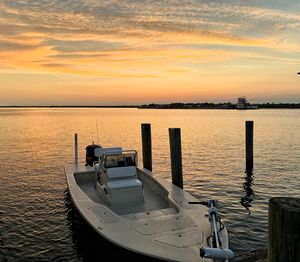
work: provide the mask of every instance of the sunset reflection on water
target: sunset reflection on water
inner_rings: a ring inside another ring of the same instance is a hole
[[[269,197],[280,196],[299,197],[300,145],[300,110],[263,110],[247,111],[225,110],[158,110],[124,109],[36,108],[14,109],[0,109],[0,171],[1,175],[0,192],[0,233],[0,259],[8,258],[15,259],[20,258],[38,260],[59,258],[84,260],[87,255],[82,249],[81,235],[73,231],[81,231],[85,226],[78,216],[69,216],[72,211],[66,191],[66,185],[63,167],[68,162],[72,162],[74,157],[73,141],[74,133],[78,133],[79,141],[79,158],[82,163],[85,159],[85,147],[93,142],[108,146],[120,146],[126,149],[136,149],[139,154],[139,164],[142,165],[141,139],[141,123],[151,123],[152,131],[153,161],[153,171],[163,178],[170,179],[170,158],[168,128],[179,127],[181,131],[184,183],[184,188],[200,200],[216,199],[220,200],[220,211],[230,233],[231,247],[237,253],[267,246],[267,205]],[[254,120],[254,168],[252,173],[245,173],[244,128],[246,120]],[[95,240],[94,234],[90,233],[91,240]]]

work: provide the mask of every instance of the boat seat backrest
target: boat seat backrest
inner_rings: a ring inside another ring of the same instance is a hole
[[[110,148],[97,148],[94,150],[94,154],[97,158],[101,158],[104,154],[121,154],[122,152],[122,148],[118,147],[112,147]]]
[[[131,177],[133,178],[137,176],[137,173],[136,166],[129,166],[125,167],[119,167],[107,168],[106,173],[108,179],[114,179],[127,178]]]

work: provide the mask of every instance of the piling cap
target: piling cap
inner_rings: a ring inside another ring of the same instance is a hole
[[[291,211],[300,212],[300,198],[284,197],[275,197],[270,199],[270,204],[272,204],[282,209],[288,210]]]

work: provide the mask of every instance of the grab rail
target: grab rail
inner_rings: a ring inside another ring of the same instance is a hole
[[[218,207],[217,209],[218,201],[216,200],[210,200],[207,202],[187,202],[190,204],[200,204],[209,207],[208,211],[209,215],[209,220],[211,224],[211,234],[209,245],[211,247],[201,247],[200,250],[200,257],[205,258],[217,259],[227,261],[234,258],[234,253],[231,249],[223,248],[223,245],[222,240],[219,235],[218,223],[222,224],[220,217],[218,213]]]

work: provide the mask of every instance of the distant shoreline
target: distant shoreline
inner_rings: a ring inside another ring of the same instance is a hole
[[[267,103],[255,104],[255,105],[247,103],[245,106],[247,108],[237,108],[237,105],[230,102],[224,103],[209,103],[205,102],[207,103],[182,103],[160,104],[153,104],[143,105],[138,108],[147,109],[220,109],[243,110],[247,110],[268,109],[300,109],[300,103]]]
[[[169,104],[157,104],[135,105],[107,105],[103,106],[93,105],[66,105],[34,106],[14,105],[4,106],[0,106],[0,108],[125,108],[148,109],[221,109],[225,109],[238,110],[235,104],[229,103],[217,103],[219,104],[211,103],[173,103]],[[239,109],[242,110],[246,110],[269,109],[300,109],[300,103],[263,103],[261,104],[257,104],[258,108],[256,109],[246,108],[248,109]]]

